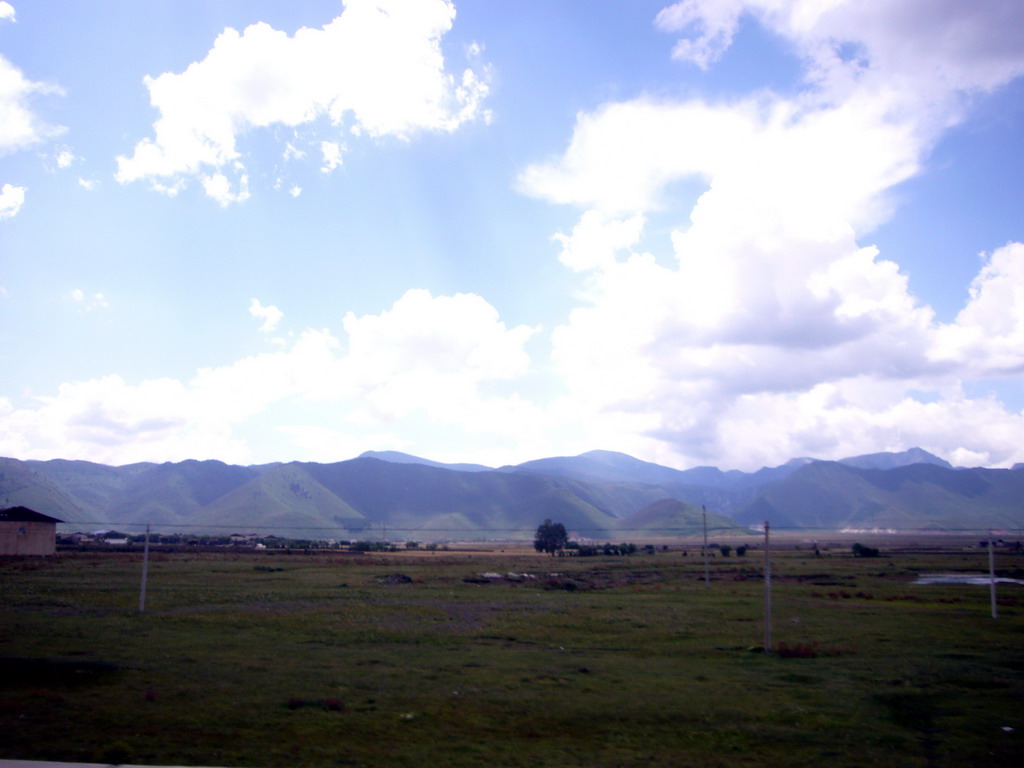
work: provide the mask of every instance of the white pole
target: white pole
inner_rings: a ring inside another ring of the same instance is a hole
[[[707,589],[710,585],[708,563],[707,521],[706,509],[702,504],[703,530],[703,549],[702,549],[704,565],[705,585]]]
[[[998,615],[996,589],[996,581],[994,571],[994,552],[993,535],[991,531],[990,532],[988,543],[989,574],[990,578],[990,588],[991,614],[993,619],[997,619]]]
[[[141,586],[139,601],[139,613],[144,612],[145,608],[146,590],[147,585],[148,569],[149,543],[150,525],[147,524],[145,539]]]
[[[770,525],[769,521],[765,521],[764,526],[764,607],[765,614],[764,621],[764,649],[765,653],[770,653],[772,648],[772,627],[771,604],[771,577],[769,547],[769,537]]]

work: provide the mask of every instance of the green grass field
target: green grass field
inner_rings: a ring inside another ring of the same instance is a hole
[[[672,551],[622,558],[550,558],[514,552],[377,555],[157,554],[151,556],[146,611],[138,613],[141,558],[138,554],[64,554],[45,560],[0,560],[0,758],[236,766],[805,766],[1019,766],[1024,740],[1024,586],[1001,586],[1000,619],[991,619],[987,587],[913,585],[919,571],[987,569],[986,553],[976,547],[886,551],[878,559],[853,559],[847,547],[822,554],[790,549],[773,554],[773,642],[791,652],[762,654],[764,612],[761,552],[712,560],[710,586],[704,585],[701,559]],[[1020,575],[1024,556],[999,552],[999,572]],[[536,574],[520,581],[479,578],[483,572]]]

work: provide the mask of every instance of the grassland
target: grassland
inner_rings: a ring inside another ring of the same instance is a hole
[[[1003,586],[999,620],[989,618],[989,591],[983,587],[914,585],[920,571],[986,569],[986,554],[975,546],[884,549],[878,559],[853,559],[845,546],[821,554],[793,548],[773,554],[773,644],[790,652],[763,654],[763,589],[760,552],[712,560],[710,585],[705,585],[701,558],[672,551],[622,558],[545,558],[521,551],[384,555],[159,554],[151,556],[146,612],[138,612],[141,560],[138,554],[65,554],[46,560],[0,560],[0,758],[240,766],[805,766],[1017,766],[1024,746],[1024,622],[1024,586]],[[999,572],[1020,576],[1024,556],[999,552]],[[481,573],[531,574],[537,578],[482,578]]]

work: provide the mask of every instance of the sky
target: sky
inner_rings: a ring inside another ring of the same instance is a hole
[[[1024,10],[1019,0],[536,0],[303,0],[286,4],[261,0],[0,0],[0,457],[80,459],[108,464],[214,459],[236,464],[347,460],[366,450],[397,450],[442,461],[501,465],[604,448],[682,469],[705,464],[748,471],[802,457],[829,459],[919,446],[958,465],[1005,467],[1024,461]]]

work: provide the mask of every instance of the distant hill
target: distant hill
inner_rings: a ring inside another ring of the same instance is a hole
[[[557,457],[535,460],[513,466],[503,467],[501,471],[526,472],[570,478],[593,484],[628,484],[648,487],[654,491],[652,502],[666,497],[679,499],[728,515],[748,505],[756,496],[760,489],[778,481],[813,459],[794,459],[779,467],[761,469],[752,473],[735,470],[723,471],[715,467],[698,467],[685,470],[679,470],[640,460],[625,454],[608,451],[592,451],[573,457]]]
[[[769,519],[775,526],[837,530],[846,528],[919,529],[947,530],[1024,527],[1024,473],[999,469],[952,469],[933,463],[910,464],[889,469],[864,469],[837,462],[814,462],[801,468],[777,484],[763,490],[754,501],[732,516],[740,524],[755,524]]]
[[[839,463],[854,467],[865,469],[893,469],[914,464],[932,464],[949,469],[953,468],[950,463],[920,448],[912,448],[906,451],[895,453],[876,453],[841,459]]]
[[[480,470],[462,471],[414,462],[397,462],[364,457],[331,464],[298,463],[240,467],[210,461],[109,467],[81,461],[24,462],[5,458],[0,465],[0,497],[9,505],[22,504],[58,517],[80,529],[152,524],[154,530],[190,530],[213,533],[256,532],[306,538],[371,538],[453,540],[468,537],[493,540],[528,539],[545,518],[556,519],[585,536],[614,537],[622,517],[659,497],[660,491],[644,486],[589,484],[569,478]]]
[[[704,531],[704,513],[701,508],[675,499],[667,498],[655,502],[632,514],[623,519],[621,525],[622,530],[636,536],[653,536],[664,537],[697,535]],[[712,536],[746,531],[727,517],[712,513],[707,513],[707,530]]]
[[[626,454],[609,451],[595,450],[573,457],[556,457],[533,460],[513,466],[501,468],[505,470],[575,478],[579,480],[601,482],[628,482],[658,485],[669,483],[685,483],[686,472],[640,460]]]
[[[493,471],[493,468],[484,465],[469,463],[443,463],[396,451],[366,451],[357,458],[373,458],[394,463],[405,463],[420,464],[459,471],[477,472],[482,471]]]
[[[0,458],[0,507],[24,506],[62,520],[71,522],[86,519],[75,498],[61,483],[52,481],[44,475],[37,472],[31,464],[13,459]]]
[[[23,505],[60,518],[80,530],[151,524],[156,530],[237,533],[261,532],[301,538],[380,538],[435,541],[465,539],[528,540],[539,523],[550,517],[585,538],[608,539],[695,531],[703,505],[713,528],[756,525],[769,519],[774,526],[829,530],[845,528],[1018,528],[1024,526],[1024,471],[956,468],[924,450],[913,449],[899,453],[870,454],[832,462],[803,458],[751,473],[707,467],[677,470],[611,451],[592,451],[573,457],[552,457],[494,469],[474,464],[445,464],[397,452],[370,452],[351,460],[327,464],[298,462],[241,467],[212,460],[113,467],[81,461],[23,461],[0,458],[0,501],[5,506]]]

